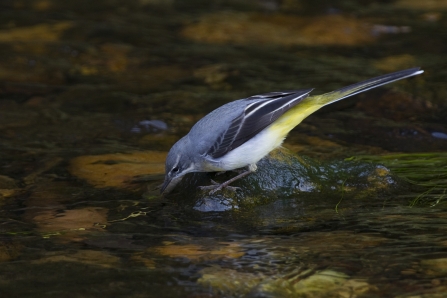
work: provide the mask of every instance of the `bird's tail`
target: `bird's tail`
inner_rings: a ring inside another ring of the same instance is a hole
[[[374,78],[341,88],[335,91],[320,95],[314,96],[310,96],[304,99],[297,105],[292,108],[275,121],[271,126],[271,129],[277,131],[277,134],[283,138],[297,125],[304,119],[311,114],[324,106],[368,90],[399,80],[423,73],[423,71],[418,67],[379,76]]]
[[[413,76],[423,73],[423,71],[418,67],[413,68],[392,73],[380,76],[357,83],[353,84],[331,92],[324,94],[307,98],[306,100],[312,101],[316,104],[321,106],[321,107],[335,102],[343,99],[360,93],[386,84],[399,80]]]

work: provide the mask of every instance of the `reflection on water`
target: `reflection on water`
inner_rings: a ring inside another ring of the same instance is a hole
[[[165,1],[143,0],[119,1],[23,1],[0,2],[0,291],[8,296],[33,296],[217,297],[442,297],[447,290],[446,153],[447,118],[446,57],[446,1],[332,1],[259,1]],[[197,191],[196,185],[233,176],[191,175],[172,196],[160,197],[157,187],[162,182],[167,149],[207,112],[231,100],[265,92],[315,87],[318,95],[380,74],[421,65],[425,74],[339,102],[309,117],[290,134],[285,145],[295,156],[277,154],[263,161],[258,172],[240,183],[242,191],[209,196]]]

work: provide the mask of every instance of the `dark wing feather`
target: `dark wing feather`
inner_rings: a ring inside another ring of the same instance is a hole
[[[278,92],[273,92],[265,94],[253,96],[245,100],[255,100],[253,103],[249,104],[241,114],[232,120],[227,130],[222,133],[207,153],[214,158],[218,158],[243,144],[275,121],[288,110],[303,100],[312,89],[305,90]]]
[[[230,127],[220,135],[213,145],[207,153],[208,154],[214,157],[219,157],[225,154],[231,146],[234,141],[237,137],[242,123],[244,118],[244,113],[239,115],[239,116],[232,120]]]

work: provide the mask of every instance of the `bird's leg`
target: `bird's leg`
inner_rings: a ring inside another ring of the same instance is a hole
[[[212,180],[211,181],[213,185],[207,186],[200,186],[199,188],[202,190],[210,190],[209,194],[214,194],[215,192],[220,190],[224,188],[227,188],[231,190],[235,191],[240,188],[236,187],[232,187],[228,185],[231,184],[231,183],[248,175],[253,172],[255,172],[257,168],[256,164],[251,164],[253,165],[249,165],[247,170],[228,180],[220,184]]]
[[[217,176],[222,175],[226,173],[226,171],[219,171],[218,173],[217,171],[215,175]]]
[[[238,168],[240,169],[229,170],[232,172],[238,173],[239,174],[244,172],[247,171],[242,168]],[[217,171],[215,175],[218,176],[225,174],[230,171],[219,171],[218,173]]]

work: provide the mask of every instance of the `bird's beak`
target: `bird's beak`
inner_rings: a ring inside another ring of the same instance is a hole
[[[161,187],[160,192],[162,194],[166,194],[172,191],[173,188],[182,180],[183,176],[180,177],[172,178],[165,177],[165,180]]]

